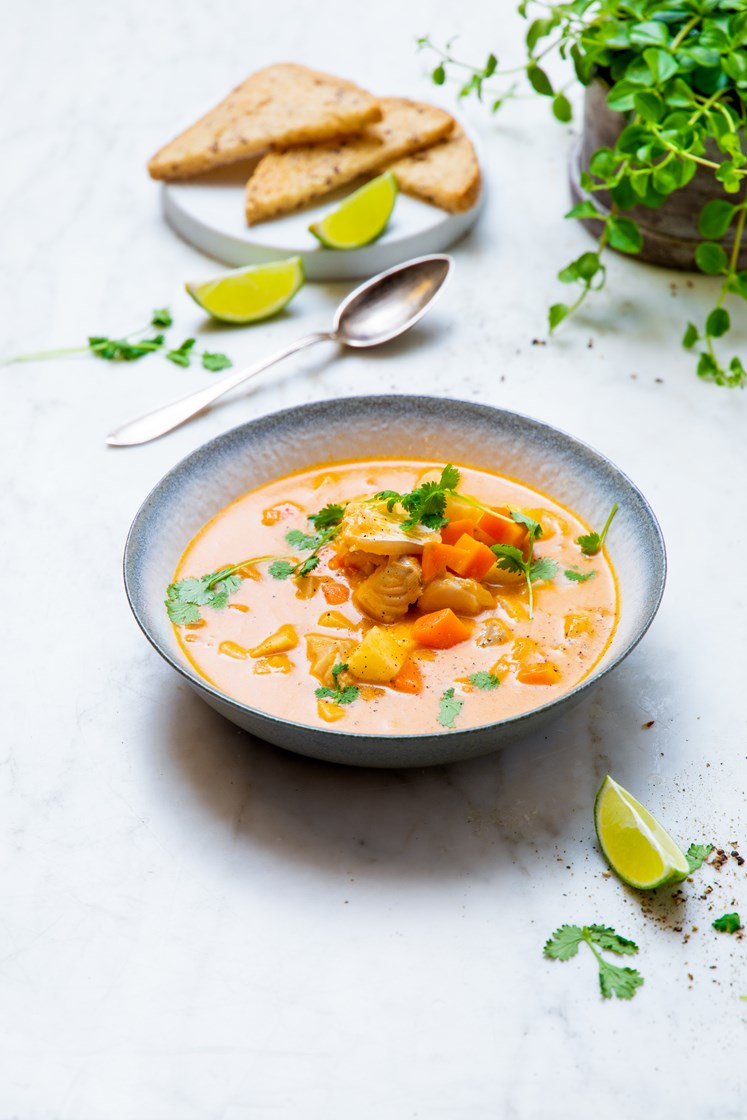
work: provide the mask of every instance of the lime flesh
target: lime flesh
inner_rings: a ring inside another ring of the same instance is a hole
[[[363,186],[346,198],[338,208],[323,219],[310,225],[309,230],[327,248],[342,250],[358,248],[373,242],[384,232],[394,207],[398,191],[396,179],[391,172],[386,172]]]
[[[682,880],[690,872],[686,857],[672,838],[647,809],[608,775],[605,779],[596,797],[594,812],[596,832],[601,849],[609,865],[622,881],[638,889],[652,889],[665,884]]]
[[[268,318],[282,310],[289,302],[304,283],[304,272],[301,257],[292,257],[287,259],[232,270],[213,280],[202,283],[186,283],[186,290],[198,304],[214,318],[222,321],[234,323],[252,323]]]

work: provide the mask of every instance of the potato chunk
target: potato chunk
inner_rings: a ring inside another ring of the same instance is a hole
[[[350,672],[358,679],[372,684],[388,684],[396,677],[403,665],[414,643],[405,635],[396,633],[375,625],[367,632],[359,646],[347,659]]]
[[[337,663],[346,663],[358,643],[352,639],[333,637],[329,635],[309,633],[306,637],[306,650],[310,665],[310,673],[319,680],[323,686],[331,688],[335,687],[335,681],[332,675],[332,669]]]

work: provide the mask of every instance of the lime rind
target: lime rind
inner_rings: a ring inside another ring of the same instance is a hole
[[[626,884],[637,889],[655,889],[661,886],[681,881],[689,874],[690,868],[686,857],[674,840],[649,811],[626,790],[607,775],[598,792],[594,808],[594,819],[598,842],[604,856],[612,870]],[[604,838],[605,829],[602,817],[605,800],[612,796],[623,805],[630,820],[626,827],[631,828],[639,840],[660,858],[662,867],[661,874],[653,878],[640,878],[630,874],[630,868],[622,870]]]
[[[336,250],[346,250],[364,247],[381,237],[388,224],[398,195],[398,188],[395,176],[391,171],[387,171],[346,197],[338,208],[319,221],[311,224],[309,230],[325,248]]]
[[[238,324],[245,324],[262,321],[275,315],[285,308],[305,282],[305,274],[301,257],[297,256],[277,261],[232,270],[212,280],[201,283],[186,283],[186,290],[199,306],[214,318],[220,321]]]

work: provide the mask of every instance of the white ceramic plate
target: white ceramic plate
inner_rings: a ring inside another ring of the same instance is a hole
[[[250,227],[246,227],[244,213],[244,187],[256,161],[246,161],[184,183],[167,183],[162,185],[163,212],[168,222],[176,232],[200,250],[232,267],[255,264],[295,255],[302,256],[307,278],[311,280],[343,280],[368,277],[413,257],[444,251],[468,231],[478,216],[484,201],[485,181],[476,205],[466,213],[452,214],[403,194],[399,195],[387,230],[375,243],[356,250],[340,251],[325,249],[308,230],[309,224],[324,216],[359,184],[349,184],[315,204],[295,213]],[[473,135],[468,133],[481,162],[479,148]]]

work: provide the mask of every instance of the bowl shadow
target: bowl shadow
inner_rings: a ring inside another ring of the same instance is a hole
[[[273,858],[306,865],[323,875],[339,876],[341,867],[360,878],[443,881],[513,863],[530,875],[532,864],[546,849],[593,838],[592,807],[596,790],[607,771],[621,765],[634,740],[630,728],[641,728],[640,682],[632,664],[624,667],[549,727],[511,743],[491,755],[451,765],[399,770],[366,769],[332,764],[297,755],[265,743],[221,717],[183,682],[160,696],[158,718],[161,728],[158,766],[191,793],[200,811],[220,821],[237,845],[266,850]]]

